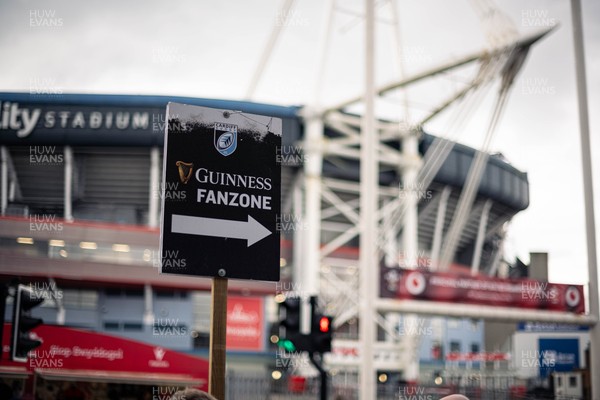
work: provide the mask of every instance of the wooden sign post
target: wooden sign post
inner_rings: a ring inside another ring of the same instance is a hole
[[[226,341],[227,319],[227,296],[228,278],[213,277],[212,281],[211,296],[210,342],[209,347],[209,393],[219,400],[225,400],[225,382],[226,360]]]

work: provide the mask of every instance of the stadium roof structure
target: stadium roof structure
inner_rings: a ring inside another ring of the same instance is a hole
[[[297,152],[303,145],[305,123],[302,116],[303,106],[283,106],[243,101],[166,96],[88,94],[59,94],[0,93],[0,102],[23,109],[40,110],[40,118],[28,137],[19,137],[14,130],[6,130],[0,134],[0,144],[8,147],[12,167],[9,176],[13,177],[19,190],[13,202],[44,209],[62,209],[62,190],[64,178],[60,171],[42,170],[28,163],[29,150],[26,146],[73,146],[80,161],[79,179],[85,183],[86,189],[80,197],[73,199],[79,203],[81,213],[95,204],[104,206],[111,202],[122,205],[122,214],[129,207],[145,209],[149,189],[143,185],[133,191],[131,182],[147,182],[151,154],[140,148],[162,146],[165,126],[152,121],[163,121],[167,102],[173,102],[240,111],[282,118],[284,125],[282,154],[295,161],[283,164],[282,201],[288,204],[294,181],[302,166]],[[471,260],[480,218],[484,212],[488,215],[487,240],[492,243],[505,222],[529,205],[528,176],[511,165],[500,155],[492,155],[485,169],[473,213],[461,237],[457,253],[457,261],[468,266]],[[437,207],[445,197],[447,204],[445,230],[456,205],[460,191],[477,150],[454,142],[451,151],[428,188],[424,188],[419,204],[419,248],[431,248],[434,236]],[[356,182],[359,178],[360,161],[325,157],[323,163],[323,178]],[[120,112],[139,115],[145,118],[146,126],[119,128],[115,126],[94,128],[89,125],[91,113],[100,113],[105,119],[107,114]],[[109,161],[101,162],[101,153],[110,152],[109,148],[115,148],[114,162],[120,172],[111,173],[112,187],[106,187],[100,170],[107,171]],[[380,185],[393,188],[401,184],[401,175],[391,169],[380,171]],[[43,118],[48,113],[55,115],[68,112],[63,128],[58,126],[46,127]],[[434,136],[421,132],[419,150],[424,155],[434,141]],[[338,138],[341,133],[328,126],[324,132],[326,138]],[[491,267],[493,249],[487,245],[484,265]],[[73,126],[76,113],[81,113],[84,122]],[[344,222],[338,217],[330,218],[329,225]],[[39,194],[39,188],[54,188],[44,195]],[[398,148],[401,142],[391,140],[390,145]],[[353,201],[350,195],[343,200]]]

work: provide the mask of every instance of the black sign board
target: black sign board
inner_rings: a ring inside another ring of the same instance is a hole
[[[279,281],[280,237],[276,228],[280,207],[281,171],[276,156],[281,145],[282,125],[281,119],[233,111],[171,103],[167,107],[167,118],[163,165],[161,236],[161,272],[187,275]]]

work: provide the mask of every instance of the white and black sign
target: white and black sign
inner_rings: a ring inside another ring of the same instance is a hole
[[[169,103],[167,107],[167,115],[162,192],[163,210],[161,228],[161,272],[166,273],[275,281],[279,280],[280,241],[276,218],[280,213],[280,166],[277,162],[277,149],[281,146],[282,122],[277,118],[218,109]]]

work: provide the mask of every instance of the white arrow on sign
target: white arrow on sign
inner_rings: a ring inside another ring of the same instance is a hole
[[[174,233],[179,233],[206,236],[241,239],[247,240],[247,247],[249,247],[257,242],[273,233],[249,215],[247,221],[237,221],[180,215],[172,214],[171,231]]]

